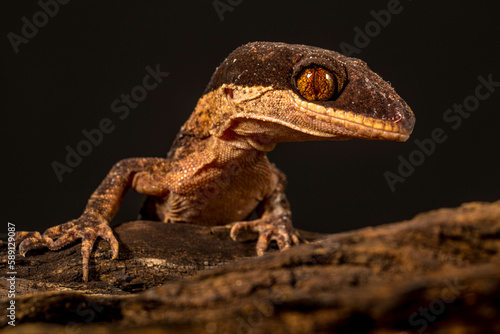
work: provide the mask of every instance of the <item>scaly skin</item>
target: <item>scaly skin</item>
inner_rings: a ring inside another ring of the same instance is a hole
[[[241,230],[248,229],[258,233],[257,254],[262,256],[273,239],[282,250],[302,241],[292,227],[290,207],[285,195],[286,178],[267,158],[266,154],[279,142],[314,140],[344,140],[352,138],[401,141],[408,139],[415,121],[412,111],[390,86],[358,59],[349,58],[335,52],[307,46],[278,43],[258,42],[245,45],[232,52],[215,72],[206,90],[188,121],[184,124],[166,158],[132,158],[118,162],[91,196],[81,218],[47,229],[42,235],[37,232],[18,232],[17,238],[21,243],[19,248],[22,255],[32,249],[47,247],[51,250],[57,250],[77,240],[82,239],[83,280],[87,282],[89,273],[88,261],[95,241],[99,236],[110,243],[114,259],[118,254],[118,243],[108,223],[115,215],[127,190],[131,188],[148,196],[141,212],[141,218],[204,225],[224,225],[232,223],[231,235],[235,240]],[[252,222],[247,220],[255,210],[260,217]]]

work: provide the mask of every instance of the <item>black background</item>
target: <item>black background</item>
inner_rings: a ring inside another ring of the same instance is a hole
[[[123,158],[141,156],[165,156],[178,129],[190,114],[215,68],[235,47],[250,41],[276,41],[305,44],[339,51],[342,42],[354,45],[355,27],[364,28],[373,18],[369,11],[386,9],[389,1],[242,1],[220,19],[211,1],[73,1],[59,7],[59,13],[26,44],[21,44],[16,55],[6,36],[10,31],[20,35],[23,15],[30,19],[40,8],[36,1],[3,1],[0,5],[2,17],[2,120],[2,221],[15,223],[18,230],[41,230],[79,216],[88,198],[114,163]],[[367,141],[289,143],[278,145],[269,158],[289,176],[288,196],[292,205],[295,227],[314,231],[335,232],[410,218],[420,212],[442,207],[452,207],[468,201],[492,201],[500,199],[499,150],[498,141],[500,88],[454,131],[443,119],[444,111],[474,94],[479,75],[500,81],[499,16],[493,2],[401,0],[402,10],[355,56],[366,61],[372,69],[391,83],[412,108],[417,118],[414,133],[406,143]],[[64,162],[67,144],[74,148],[84,138],[81,131],[96,128],[102,118],[111,118],[116,127],[71,174],[64,174],[63,182],[59,182],[51,166],[52,161]],[[434,128],[442,128],[448,139],[437,146],[434,153],[392,192],[383,176],[385,171],[397,172],[400,155],[406,158],[416,148],[414,139],[428,139]],[[111,102],[141,83],[146,73],[145,67],[157,65],[170,75],[123,121],[110,108]],[[136,219],[142,195],[129,194],[114,222]]]

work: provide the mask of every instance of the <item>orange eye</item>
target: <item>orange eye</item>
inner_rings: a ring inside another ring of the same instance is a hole
[[[302,70],[297,76],[296,83],[298,90],[302,97],[310,101],[323,101],[331,99],[337,91],[337,77],[329,71],[321,67],[312,66]]]

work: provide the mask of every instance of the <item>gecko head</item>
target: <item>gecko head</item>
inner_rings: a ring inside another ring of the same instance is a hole
[[[340,140],[355,138],[400,141],[407,141],[413,129],[415,118],[411,109],[389,84],[373,71],[361,60],[347,57],[336,52],[308,46],[265,42],[255,42],[241,46],[230,54],[216,70],[205,92],[214,96],[220,112],[216,115],[212,133],[220,133],[230,130],[238,134],[248,136],[265,133],[273,142],[329,139]]]

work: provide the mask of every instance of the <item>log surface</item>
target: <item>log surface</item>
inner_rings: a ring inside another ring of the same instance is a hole
[[[302,232],[303,236],[312,242],[294,247],[284,252],[272,251],[260,258],[255,257],[255,244],[251,242],[234,242],[229,237],[229,229],[142,221],[126,223],[113,228],[121,246],[119,259],[112,261],[108,245],[102,241],[97,243],[91,260],[90,283],[81,283],[80,244],[69,246],[58,252],[39,251],[28,254],[26,258],[16,255],[16,327],[8,325],[8,281],[2,279],[0,283],[0,323],[6,333],[72,333],[92,331],[99,333],[143,333],[146,329],[151,333],[384,333],[500,333],[500,201],[493,203],[468,203],[454,209],[442,209],[417,215],[414,219],[345,233],[326,235]],[[5,243],[0,250],[2,255],[1,270],[7,272],[6,256],[7,249]]]

